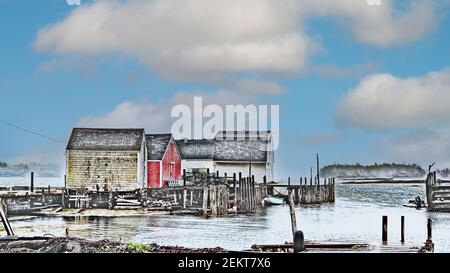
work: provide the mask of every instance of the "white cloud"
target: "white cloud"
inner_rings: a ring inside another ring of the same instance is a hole
[[[412,42],[424,36],[437,24],[438,20],[437,12],[439,4],[446,4],[438,1],[422,1],[418,0],[406,1],[407,5],[403,8],[395,7],[395,0],[382,0],[380,6],[368,5],[367,1],[343,0],[334,1],[324,0],[302,0],[301,5],[305,7],[304,12],[308,17],[323,16],[336,18],[345,28],[349,29],[358,41],[380,47],[388,47]]]
[[[240,0],[214,1],[195,0],[187,1],[161,0],[147,1],[132,0],[123,2],[115,1],[98,1],[92,4],[86,4],[76,9],[64,20],[40,30],[34,45],[38,50],[48,50],[58,53],[77,53],[92,54],[117,52],[134,57],[166,77],[179,80],[194,79],[204,81],[211,81],[219,79],[225,74],[246,71],[265,71],[280,73],[302,70],[308,51],[312,48],[310,39],[304,35],[295,15],[295,9],[289,8],[291,1]]]
[[[337,112],[337,118],[338,122],[352,126],[368,129],[385,129],[411,127],[424,125],[441,124],[450,124],[450,88],[450,69],[445,69],[437,72],[432,72],[420,77],[400,78],[394,76],[390,74],[378,74],[369,76],[362,79],[358,85],[346,95],[338,107]]]
[[[110,0],[83,4],[61,21],[40,30],[34,44],[37,49],[62,54],[72,53],[91,54],[113,54],[118,53],[130,56],[143,63],[166,78],[178,80],[192,80],[206,82],[220,81],[242,72],[259,72],[279,74],[288,74],[302,72],[305,68],[307,58],[320,46],[304,31],[303,25],[307,19],[322,16],[328,16],[337,20],[352,32],[358,41],[382,47],[411,42],[424,36],[436,23],[435,8],[434,1],[408,1],[407,7],[401,11],[395,8],[391,1],[385,0],[381,6],[368,6],[366,1],[344,0],[337,1],[321,0],[244,0],[187,0],[183,1],[169,0],[155,0],[147,1],[139,0],[117,1]]]

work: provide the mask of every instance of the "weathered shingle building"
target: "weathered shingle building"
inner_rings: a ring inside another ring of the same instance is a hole
[[[198,170],[205,171],[207,168],[211,172],[219,171],[220,174],[226,173],[230,175],[241,172],[243,176],[247,176],[254,175],[257,181],[261,181],[265,175],[268,181],[273,181],[273,173],[274,153],[272,147],[272,138],[270,132],[228,131],[221,131],[216,135],[215,139],[209,140],[177,140],[177,144],[182,158],[182,169],[189,171]]]
[[[148,176],[147,187],[156,188],[167,186],[169,181],[174,180],[181,180],[181,157],[174,139],[171,134],[147,134],[146,139],[148,163]]]
[[[186,140],[177,140],[176,143],[181,155],[182,160],[181,165],[181,169],[190,172],[195,171],[207,173],[208,168],[210,172],[214,171],[213,157],[215,144],[214,140],[210,140],[205,139],[199,140]]]
[[[144,129],[111,129],[89,128],[74,128],[69,140],[66,151],[66,160],[67,188],[78,189],[95,189],[97,185],[102,188],[106,185],[109,189],[116,190],[132,190],[141,188],[146,184],[147,178],[147,160],[146,145]]]

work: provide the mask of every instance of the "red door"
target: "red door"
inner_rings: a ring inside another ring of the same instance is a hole
[[[160,186],[160,162],[149,162],[148,165],[148,182],[147,186],[150,188],[159,188]]]

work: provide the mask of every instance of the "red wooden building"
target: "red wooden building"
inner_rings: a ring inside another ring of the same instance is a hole
[[[180,180],[182,176],[181,169],[181,157],[175,142],[171,134],[146,134],[146,141],[148,157],[148,176],[147,187],[152,188],[158,188],[168,186],[168,181],[175,180]]]

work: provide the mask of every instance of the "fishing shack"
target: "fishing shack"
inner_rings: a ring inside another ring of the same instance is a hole
[[[152,188],[159,188],[171,185],[176,185],[181,183],[181,156],[172,134],[147,134],[146,139],[148,163],[148,176],[147,187]]]
[[[270,131],[219,131],[215,137],[215,141],[213,158],[215,171],[221,173],[227,173],[240,172],[246,176],[250,177],[254,176],[256,181],[263,181],[264,176],[269,181],[273,180],[274,171],[273,167],[274,161],[274,156],[272,139],[272,135]]]
[[[213,139],[189,140],[185,139],[176,141],[178,147],[182,158],[181,169],[187,172],[213,173],[226,174],[241,173],[245,176],[251,177],[254,176],[256,181],[263,181],[264,176],[269,181],[273,181],[274,168],[273,170],[274,158],[274,153],[272,147],[272,137],[270,132],[266,131],[259,132],[247,131],[219,131]]]
[[[73,128],[66,150],[66,189],[93,191],[98,191],[100,188],[104,190],[128,191],[143,188],[147,181],[147,158],[145,136],[144,129],[114,129],[92,128]]]

